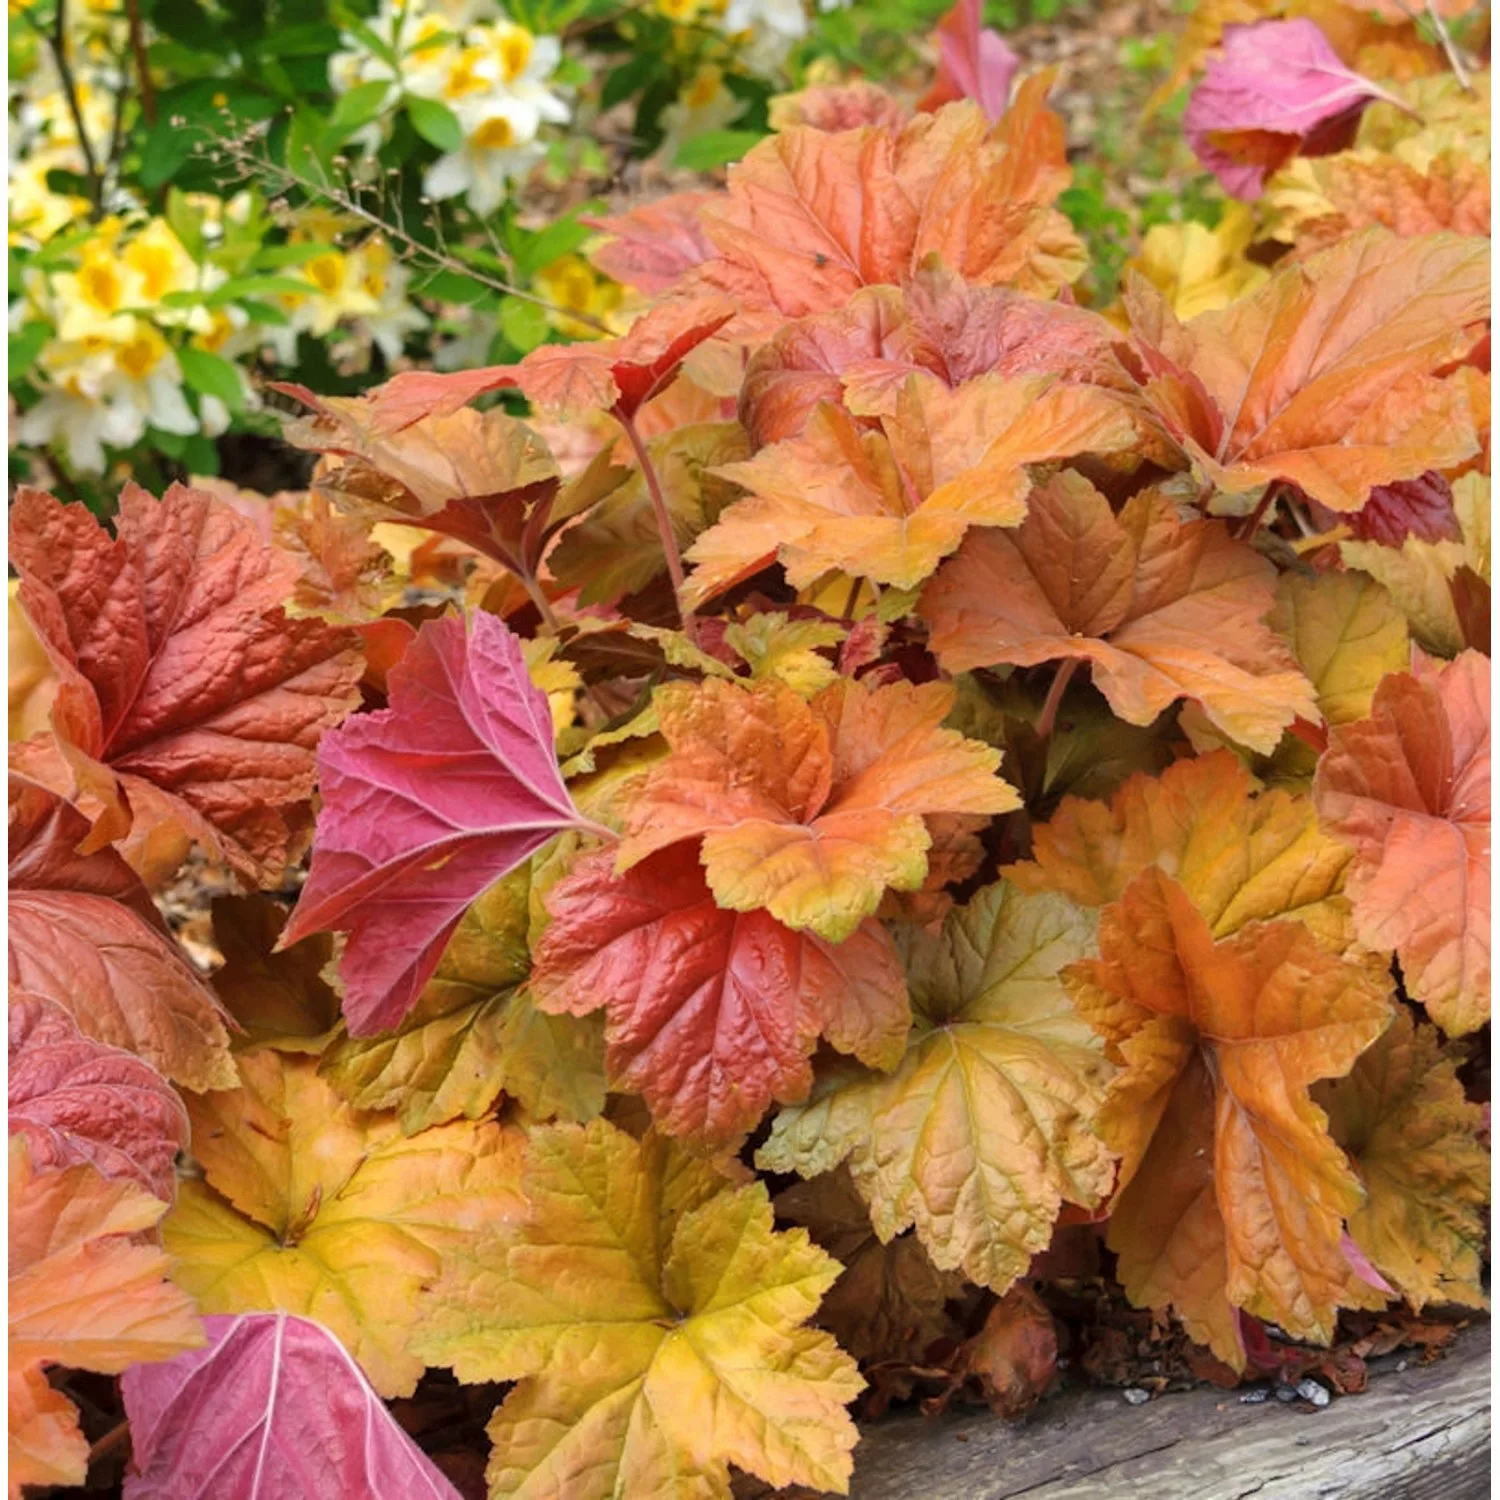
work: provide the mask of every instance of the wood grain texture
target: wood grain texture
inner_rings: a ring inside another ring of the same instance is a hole
[[[1243,1405],[1238,1393],[1207,1389],[1162,1397],[1133,1408],[1117,1392],[1074,1391],[1047,1402],[1025,1423],[1011,1424],[983,1412],[929,1422],[916,1415],[901,1415],[866,1428],[858,1449],[851,1493],[855,1500],[1174,1500],[1475,1500],[1490,1493],[1490,1330],[1487,1322],[1463,1333],[1445,1358],[1426,1368],[1391,1357],[1372,1362],[1369,1390],[1317,1410],[1275,1402]]]

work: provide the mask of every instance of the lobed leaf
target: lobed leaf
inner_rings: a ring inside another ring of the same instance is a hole
[[[199,1088],[229,1087],[236,1079],[228,1047],[227,1017],[215,997],[185,959],[138,876],[114,848],[78,853],[91,838],[89,819],[74,805],[43,786],[12,771],[9,786],[9,978],[14,989],[58,1005],[93,1040],[132,1051],[180,1083]]]
[[[1026,666],[1059,659],[1089,662],[1096,685],[1118,717],[1133,725],[1149,725],[1179,696],[1198,702],[1214,726],[1236,741],[1268,753],[1294,718],[1317,719],[1312,689],[1266,621],[1274,603],[1274,569],[1215,520],[1181,522],[1167,499],[1148,491],[1131,498],[1117,517],[1102,494],[1080,475],[1064,470],[1033,494],[1025,520],[1013,532],[989,528],[974,534],[924,591],[920,608],[930,627],[930,645],[942,665],[953,672],[1002,663]]]
[[[809,1058],[820,1035],[875,1064],[888,1064],[900,1051],[910,1019],[899,962],[884,929],[868,919],[837,947],[810,933],[792,931],[764,912],[735,913],[715,904],[691,841],[681,841],[614,876],[608,851],[587,857],[547,895],[550,922],[537,949],[533,987],[542,1009],[582,1015],[602,1007],[607,1011],[608,1068],[613,1087],[643,1095],[660,1130],[717,1150],[738,1143],[773,1102],[804,1098],[812,1080]]]
[[[1094,1130],[1106,1065],[1098,1044],[1072,1007],[1059,977],[1064,967],[1092,950],[1095,920],[1062,896],[1025,894],[999,882],[950,914],[937,935],[909,927],[900,936],[915,1020],[905,1056],[888,1077],[846,1067],[825,1074],[808,1103],[781,1112],[755,1160],[762,1169],[816,1176],[846,1162],[883,1243],[912,1225],[935,1266],[1002,1293],[1025,1272],[1033,1255],[1046,1248],[1063,1202],[1096,1207],[1108,1192],[1114,1173],[1114,1159]]]
[[[571,803],[554,756],[551,712],[544,694],[531,683],[518,641],[497,618],[481,611],[467,624],[457,617],[426,623],[389,677],[389,708],[356,718],[321,741],[319,761],[322,796],[311,872],[281,941],[286,945],[323,929],[349,932],[340,968],[345,983],[344,1010],[352,1036],[366,1036],[397,1025],[415,1004],[465,911],[482,892],[564,829],[594,830]]]
[[[440,1284],[420,1342],[428,1357],[452,1365],[462,1380],[517,1380],[488,1429],[495,1444],[488,1475],[492,1496],[566,1494],[588,1500],[626,1493],[728,1500],[730,1463],[776,1486],[799,1484],[846,1494],[856,1433],[845,1408],[864,1383],[828,1334],[803,1327],[840,1267],[800,1231],[777,1232],[763,1185],[731,1186],[707,1163],[691,1162],[651,1137],[640,1143],[601,1119],[588,1126],[537,1127],[528,1138],[525,1173],[529,1216],[452,1266]]]
[[[1396,950],[1406,988],[1449,1033],[1460,1034],[1479,1028],[1489,1017],[1490,732],[1488,662],[1476,652],[1467,652],[1443,668],[1388,675],[1375,691],[1370,716],[1334,730],[1318,768],[1314,792],[1320,822],[1328,832],[1355,851],[1348,887],[1359,939],[1372,948]]]
[[[620,873],[669,844],[700,837],[704,873],[718,905],[736,911],[766,910],[781,923],[841,943],[876,909],[885,889],[914,890],[927,878],[928,814],[1005,812],[1018,805],[1015,793],[997,774],[999,753],[940,726],[953,700],[946,685],[895,683],[873,689],[843,678],[809,702],[774,680],[743,687],[716,677],[696,686],[671,684],[658,691],[654,702],[671,755],[651,769],[631,793],[616,868]]]
[[[1191,1336],[1238,1371],[1246,1363],[1235,1308],[1275,1323],[1296,1338],[1328,1343],[1339,1306],[1381,1308],[1388,1294],[1362,1280],[1341,1249],[1345,1221],[1363,1202],[1359,1182],[1308,1093],[1311,1083],[1345,1074],[1390,1021],[1389,977],[1327,953],[1298,922],[1252,923],[1219,942],[1186,890],[1159,869],[1147,868],[1101,916],[1099,959],[1070,966],[1065,978],[1080,1011],[1106,1040],[1120,1067],[1098,1120],[1100,1137],[1122,1158],[1107,1234],[1126,1293],[1137,1306],[1173,1307]]]
[[[312,619],[290,620],[280,608],[298,582],[296,560],[262,541],[253,525],[216,497],[176,484],[158,501],[132,483],[122,491],[115,539],[80,505],[64,505],[38,490],[22,489],[11,511],[11,557],[22,579],[20,597],[60,676],[50,739],[36,738],[14,749],[12,764],[67,796],[127,797],[134,822],[123,850],[149,882],[173,872],[193,841],[226,860],[244,881],[272,885],[303,852],[310,829],[315,745],[357,702],[361,669],[356,637]]]
[[[163,1228],[164,1242],[176,1261],[174,1276],[206,1313],[287,1312],[319,1321],[348,1349],[382,1396],[410,1394],[424,1367],[413,1346],[427,1291],[450,1255],[474,1237],[522,1211],[517,1177],[520,1138],[515,1128],[460,1120],[406,1137],[393,1117],[355,1113],[317,1074],[317,1059],[264,1050],[240,1057],[240,1088],[188,1097],[195,1155],[203,1166],[204,1180],[184,1182]]]

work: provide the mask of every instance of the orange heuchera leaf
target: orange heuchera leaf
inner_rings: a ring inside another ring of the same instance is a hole
[[[137,1053],[181,1084],[201,1088],[230,1087],[235,1080],[224,1011],[181,953],[140,879],[113,848],[86,854],[76,852],[91,832],[86,816],[49,790],[12,773],[10,778],[9,973],[12,988],[58,1004],[90,1038]]]
[[[272,884],[301,853],[310,827],[315,745],[357,702],[361,669],[356,638],[313,619],[289,620],[280,607],[298,583],[296,560],[261,541],[254,528],[221,500],[176,484],[158,501],[132,483],[122,491],[115,539],[80,504],[64,505],[38,490],[21,490],[11,513],[11,557],[22,578],[20,598],[62,677],[51,720],[56,741],[32,740],[13,751],[21,768],[65,792],[99,777],[114,784],[128,797],[135,821],[126,850],[148,877],[170,873],[196,839],[248,881]]]
[[[537,950],[533,989],[543,1009],[581,1014],[607,1009],[610,1080],[615,1089],[643,1094],[660,1129],[718,1149],[739,1143],[773,1101],[790,1102],[804,1098],[813,1078],[808,1060],[819,1036],[875,1065],[890,1066],[901,1054],[910,1018],[901,966],[885,928],[868,919],[839,946],[789,929],[764,912],[735,913],[715,905],[692,842],[685,841],[654,855],[616,879],[609,851],[586,857],[546,898],[552,919]]]
[[[107,1179],[86,1161],[59,1171],[36,1172],[24,1136],[10,1140],[8,1288],[11,1494],[23,1484],[83,1484],[89,1450],[71,1402],[48,1387],[42,1370],[51,1364],[115,1375],[137,1362],[165,1359],[204,1342],[189,1298],[168,1280],[169,1257],[144,1239],[166,1207],[133,1181]]]
[[[1006,284],[1044,295],[1077,278],[1086,263],[1081,245],[1068,222],[1052,205],[1069,180],[1061,121],[1044,106],[1050,78],[1039,74],[1025,81],[1005,117],[993,132],[980,107],[967,100],[900,126],[868,126],[832,134],[800,125],[758,144],[729,175],[729,195],[704,209],[703,225],[720,254],[693,273],[697,282],[735,297],[747,328],[772,331],[781,319],[842,307],[861,286],[905,283],[932,254],[974,285]]]
[[[1480,653],[1468,651],[1442,669],[1387,676],[1376,691],[1370,717],[1335,729],[1317,771],[1314,795],[1323,828],[1356,851],[1348,887],[1360,940],[1371,948],[1396,949],[1406,990],[1451,1034],[1475,1031],[1490,1017],[1490,774],[1489,663]]]
[[[494,1446],[488,1474],[491,1495],[565,1495],[572,1500],[648,1495],[666,1500],[730,1500],[730,1464],[777,1488],[796,1485],[847,1494],[856,1430],[845,1408],[864,1385],[853,1363],[828,1333],[804,1326],[842,1268],[801,1230],[777,1231],[764,1184],[731,1185],[707,1162],[691,1160],[652,1134],[640,1142],[601,1119],[586,1126],[535,1127],[528,1135],[524,1175],[529,1212],[523,1223],[482,1239],[447,1265],[423,1324],[418,1348],[432,1361],[451,1365],[464,1382],[517,1380],[488,1427]]]
[[[1478,450],[1472,415],[1455,384],[1435,378],[1433,371],[1467,354],[1478,338],[1474,329],[1488,314],[1489,242],[1446,234],[1401,240],[1372,230],[1293,265],[1277,269],[1263,288],[1231,305],[1181,324],[1155,289],[1138,277],[1126,293],[1145,398],[1170,436],[1214,485],[1237,495],[1283,479],[1337,512],[1360,509],[1373,487],[1457,464]]]
[[[1478,1138],[1488,1119],[1484,1107],[1468,1102],[1456,1071],[1457,1058],[1443,1048],[1435,1028],[1414,1021],[1407,1010],[1399,1007],[1391,1027],[1360,1058],[1346,1078],[1316,1087],[1313,1095],[1328,1113],[1332,1136],[1353,1160],[1365,1190],[1366,1200],[1349,1218],[1349,1232],[1370,1261],[1420,1311],[1428,1302],[1486,1306],[1481,1278],[1485,1255],[1491,1161]]]
[[[888,1076],[846,1065],[825,1072],[808,1103],[781,1111],[756,1159],[761,1169],[815,1176],[846,1161],[883,1242],[912,1226],[935,1265],[1003,1293],[1048,1244],[1064,1201],[1095,1209],[1109,1191],[1115,1164],[1093,1127],[1107,1065],[1090,1027],[1077,1016],[1058,976],[1063,967],[1093,951],[1094,916],[1055,894],[1028,896],[997,882],[951,913],[938,935],[913,927],[898,929],[915,1021],[905,1056]]]
[[[1117,518],[1105,497],[1080,475],[1066,470],[1032,494],[1024,523],[1013,530],[977,530],[924,591],[920,611],[931,627],[930,646],[946,670],[959,671],[1003,663],[1027,666],[1058,659],[1085,660],[1114,713],[1130,724],[1148,725],[1177,698],[1198,701],[1214,726],[1239,743],[1269,753],[1294,718],[1319,718],[1311,685],[1265,619],[1275,603],[1275,569],[1248,545],[1233,539],[1221,521],[1180,522],[1170,501],[1149,491],[1131,499]]]
[[[620,338],[563,345],[545,345],[529,353],[516,370],[516,382],[532,403],[557,416],[574,416],[593,410],[608,410],[626,421],[676,379],[684,358],[727,324],[734,315],[734,305],[724,297],[712,296],[665,302],[647,312]]]
[[[740,417],[760,446],[799,434],[819,401],[839,402],[858,415],[893,416],[909,375],[930,372],[953,388],[986,374],[999,376],[1054,375],[1078,383],[1130,389],[1113,347],[1119,333],[1097,313],[1040,300],[1006,287],[971,286],[940,266],[919,270],[904,288],[878,286],[859,289],[846,306],[787,324],[750,359],[741,390]]]
[[[411,1346],[425,1296],[446,1260],[464,1243],[521,1213],[518,1131],[490,1120],[453,1122],[406,1136],[393,1115],[354,1111],[317,1073],[318,1060],[267,1049],[241,1055],[239,1088],[188,1097],[195,1156],[203,1168],[204,1180],[185,1181],[163,1227],[164,1243],[175,1259],[174,1276],[208,1314],[282,1310],[319,1320],[344,1344],[382,1396],[409,1395],[424,1368]]]
[[[1167,871],[1187,892],[1217,938],[1226,938],[1250,922],[1286,918],[1300,920],[1334,951],[1343,952],[1353,941],[1348,903],[1340,891],[1352,857],[1347,848],[1320,830],[1311,798],[1279,790],[1257,793],[1249,772],[1232,753],[1222,750],[1171,766],[1158,778],[1140,772],[1124,783],[1109,803],[1065,796],[1051,822],[1035,827],[1032,862],[1011,866],[1003,873],[1026,890],[1056,890],[1089,907],[1116,902],[1139,872],[1154,866]]]
[[[794,126],[803,125],[826,131],[843,131],[866,125],[901,126],[911,115],[911,110],[878,85],[866,79],[855,78],[843,83],[813,85],[791,93],[772,96],[767,115],[772,131],[781,131]]]
[[[87,1475],[90,1445],[81,1428],[78,1411],[69,1398],[50,1384],[40,1364],[9,1371],[8,1425],[9,1433],[8,1493],[11,1500],[23,1500],[23,1486],[56,1486],[83,1485]]]
[[[1306,255],[1376,224],[1406,238],[1445,231],[1489,237],[1491,214],[1491,196],[1488,166],[1458,151],[1444,151],[1433,158],[1423,170],[1392,155],[1351,152],[1295,162],[1268,186],[1267,200],[1277,214],[1274,230],[1276,238],[1293,242],[1298,253]]]
[[[1245,1361],[1234,1309],[1274,1322],[1297,1338],[1327,1343],[1340,1306],[1381,1307],[1386,1297],[1357,1276],[1340,1247],[1345,1221],[1364,1201],[1358,1180],[1307,1091],[1314,1081],[1344,1075],[1390,1020],[1389,978],[1327,953],[1298,922],[1255,923],[1219,943],[1185,889],[1156,868],[1141,873],[1100,920],[1100,959],[1073,965],[1065,974],[1079,1009],[1103,1036],[1120,1068],[1098,1120],[1099,1134],[1122,1157],[1108,1234],[1123,1286],[1135,1305],[1174,1309],[1192,1337],[1238,1370]]]
[[[394,432],[423,417],[441,417],[456,412],[482,393],[518,386],[534,404],[553,414],[575,416],[598,410],[613,412],[626,421],[676,379],[684,358],[729,322],[735,307],[721,295],[707,294],[666,302],[648,310],[622,337],[560,345],[545,345],[529,353],[518,365],[487,367],[449,375],[424,372],[399,373],[370,397],[370,411],[379,431]]]
[[[66,1012],[47,1000],[12,993],[9,1010],[8,1132],[27,1136],[32,1163],[45,1170],[66,1167],[82,1160],[92,1163],[104,1176],[130,1178],[165,1202],[175,1194],[175,1159],[188,1142],[188,1119],[180,1099],[159,1073],[133,1054],[86,1038]]]
[[[1135,422],[1118,396],[1101,388],[1064,383],[1050,376],[982,377],[951,390],[937,377],[925,373],[909,375],[890,412],[873,431],[840,406],[819,406],[801,434],[762,450],[753,458],[718,470],[752,491],[697,540],[686,556],[696,564],[686,594],[698,604],[779,556],[791,584],[801,589],[833,569],[904,589],[920,583],[959,545],[970,526],[1016,526],[1024,516],[1032,484],[1027,465],[1089,451],[1111,452],[1136,442]]]
[[[285,946],[319,930],[336,929],[351,934],[340,962],[350,1034],[365,1036],[396,1026],[415,1004],[465,912],[483,891],[563,830],[599,831],[571,803],[554,755],[551,711],[545,695],[531,683],[518,639],[496,617],[480,611],[467,623],[456,616],[425,624],[389,678],[389,708],[355,718],[324,738],[319,750],[322,799],[311,872],[281,941]]]
[[[529,427],[498,409],[482,413],[465,408],[447,414],[423,417],[393,431],[383,428],[371,397],[320,397],[298,386],[284,388],[310,407],[314,415],[289,423],[284,436],[296,446],[333,456],[314,476],[314,494],[335,497],[339,504],[366,523],[393,522],[451,536],[524,576],[534,575],[546,539],[561,518],[553,515],[561,482],[557,465],[543,442]]]
[[[701,860],[717,904],[739,912],[764,908],[784,924],[840,943],[874,912],[886,887],[910,890],[923,884],[931,839],[922,815],[940,813],[999,814],[1020,805],[1015,791],[998,776],[999,752],[941,726],[954,698],[948,685],[898,683],[875,689],[843,678],[808,702],[779,682],[763,681],[748,689],[720,678],[697,684],[675,683],[658,690],[654,705],[672,754],[652,768],[631,798],[616,867],[622,873],[667,844],[702,836]]]

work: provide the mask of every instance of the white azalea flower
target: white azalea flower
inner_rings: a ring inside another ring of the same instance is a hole
[[[158,331],[143,319],[123,319],[126,337],[117,342],[95,336],[74,342],[55,342],[42,351],[37,367],[49,384],[38,404],[24,414],[16,429],[20,443],[42,447],[62,440],[74,467],[84,472],[104,472],[104,445],[122,449],[140,441],[149,426],[178,436],[198,433],[200,425],[184,395],[179,362]]]
[[[722,69],[709,63],[701,67],[672,104],[663,109],[660,118],[665,135],[656,155],[669,164],[685,142],[705,133],[726,128],[746,110],[747,102],[737,97],[725,86]]]
[[[460,121],[465,131],[465,141],[458,151],[446,154],[429,168],[424,178],[424,190],[432,199],[443,200],[466,193],[470,207],[482,217],[493,213],[506,198],[509,182],[527,174],[544,155],[544,148],[534,139],[542,118],[530,102],[508,97],[481,100],[474,106],[460,111]]]

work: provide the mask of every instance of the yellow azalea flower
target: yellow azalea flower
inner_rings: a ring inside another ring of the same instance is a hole
[[[495,80],[493,74],[495,59],[488,50],[477,45],[453,50],[445,56],[441,70],[441,81],[438,87],[438,97],[451,104],[473,96],[488,93],[494,86]]]
[[[93,335],[111,337],[110,323],[129,306],[130,279],[122,262],[111,243],[103,237],[96,237],[81,247],[77,271],[56,273],[53,277],[51,291],[58,315],[57,324],[59,339],[66,343],[83,340]]]
[[[361,283],[361,278],[349,255],[336,249],[320,254],[299,267],[301,277],[313,288],[305,299],[299,299],[294,312],[294,322],[316,337],[324,337],[343,319],[376,312],[378,304]]]
[[[1186,320],[1200,313],[1221,308],[1257,289],[1268,277],[1268,269],[1250,262],[1244,255],[1255,235],[1253,212],[1248,204],[1237,203],[1227,206],[1218,226],[1212,230],[1197,222],[1155,225],[1146,234],[1140,255],[1130,263],[1166,295],[1178,317]]]
[[[125,265],[137,278],[136,292],[142,305],[154,304],[170,293],[191,290],[199,285],[199,268],[165,220],[155,217],[126,246],[121,257]]]
[[[489,28],[493,50],[499,61],[502,80],[508,84],[527,76],[536,50],[534,35],[526,28],[503,20]]]
[[[624,293],[619,284],[599,276],[582,256],[570,255],[559,259],[534,275],[536,293],[555,306],[574,313],[584,313],[604,323],[621,305]],[[573,338],[594,338],[602,336],[597,328],[562,314],[549,314],[549,319],[558,330]]]
[[[47,173],[66,166],[55,150],[47,149],[29,153],[12,166],[10,177],[9,214],[10,243],[15,244],[29,242],[40,245],[89,211],[88,200],[78,195],[54,192],[47,184]]]
[[[747,104],[726,87],[722,68],[709,64],[700,67],[676,100],[662,111],[663,139],[657,153],[663,161],[671,162],[683,144],[701,135],[726,128],[743,113]]]

